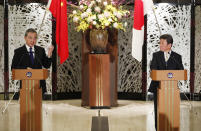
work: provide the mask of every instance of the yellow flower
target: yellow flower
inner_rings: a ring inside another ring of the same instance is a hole
[[[78,33],[81,29],[83,32],[89,28],[89,24],[84,21],[82,21],[77,28]]]

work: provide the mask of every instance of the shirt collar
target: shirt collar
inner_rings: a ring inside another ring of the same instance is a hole
[[[171,50],[168,52],[164,52],[165,55],[168,54],[170,55],[172,51]]]
[[[27,51],[30,52],[30,47],[26,44],[25,44]],[[32,52],[35,52],[35,49],[33,45],[32,50]]]

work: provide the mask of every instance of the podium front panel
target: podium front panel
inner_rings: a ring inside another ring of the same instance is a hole
[[[161,81],[160,86],[160,87],[157,92],[157,97],[158,95],[157,102],[157,110],[157,121],[158,131],[179,131],[180,125],[180,94],[179,90],[177,86],[178,82],[176,81]]]
[[[40,87],[40,81],[38,80],[22,80],[22,87],[20,91],[20,131],[41,131],[42,129],[42,101],[41,103],[42,97],[42,91]]]

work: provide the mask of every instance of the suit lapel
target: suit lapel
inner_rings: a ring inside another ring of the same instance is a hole
[[[28,52],[26,46],[24,45],[22,49],[23,55],[25,53],[26,54],[30,53]]]
[[[174,52],[172,50],[170,56],[169,60],[172,60],[172,57],[174,57]]]
[[[35,67],[39,68],[38,67],[38,66],[42,66],[40,59],[41,58],[40,55],[41,57],[39,49],[37,46],[34,46],[35,50],[35,56],[34,63]]]
[[[35,55],[38,55],[39,52],[37,46],[34,46],[35,50]]]
[[[23,53],[26,57],[26,60],[29,60],[30,63],[30,59],[29,52],[27,50],[26,46],[24,45],[22,49],[22,55]]]
[[[26,65],[27,67],[31,67],[31,62],[29,52],[27,50],[26,46],[24,45],[22,49],[22,54],[26,55],[25,56],[24,60],[27,61],[24,63],[28,63]]]
[[[169,58],[168,61],[167,61],[168,63],[172,63],[171,61],[174,61],[174,52],[172,50]],[[174,63],[174,62],[173,63]]]

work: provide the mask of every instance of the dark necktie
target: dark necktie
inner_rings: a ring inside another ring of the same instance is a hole
[[[34,59],[32,49],[30,46],[30,57],[32,65],[34,64]]]

